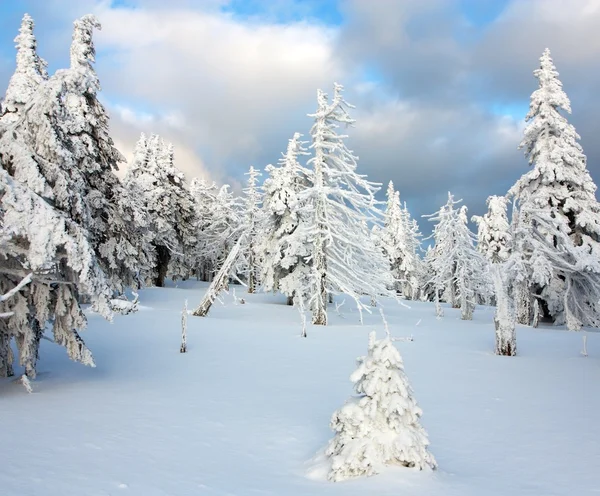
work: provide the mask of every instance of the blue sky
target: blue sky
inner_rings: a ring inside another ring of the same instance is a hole
[[[349,144],[360,157],[359,166],[373,180],[384,183],[392,179],[416,217],[432,211],[445,201],[448,190],[465,199],[471,213],[482,213],[489,194],[502,194],[529,167],[518,148],[530,94],[537,85],[532,73],[545,46],[550,47],[573,108],[572,120],[581,136],[593,178],[600,176],[600,149],[597,118],[600,106],[593,97],[600,82],[600,37],[596,34],[600,16],[598,0],[171,0],[168,5],[161,0],[10,0],[0,2],[0,85],[5,89],[15,64],[13,40],[25,10],[35,18],[40,54],[48,60],[51,72],[67,65],[72,21],[85,13],[95,12],[104,27],[95,37],[98,55],[96,67],[103,87],[102,97],[111,115],[111,128],[117,144],[127,157],[141,131],[159,133],[175,144],[178,163],[188,176],[201,175],[239,186],[249,165],[260,168],[277,160],[295,130],[307,135],[312,121],[305,115],[314,109],[316,88],[330,89],[334,81],[345,84],[347,99],[356,106]]]

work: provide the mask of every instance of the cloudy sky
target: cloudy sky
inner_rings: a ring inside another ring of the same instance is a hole
[[[40,54],[47,60],[51,71],[67,66],[72,20],[86,13],[96,13],[104,29],[96,34],[97,68],[103,88],[102,98],[111,115],[112,133],[121,151],[128,157],[140,132],[158,133],[174,143],[179,167],[190,177],[203,176],[238,186],[250,164],[260,168],[277,160],[295,131],[308,135],[312,120],[305,115],[315,110],[317,87],[330,92],[334,80],[345,85],[347,100],[355,105],[356,126],[349,130],[349,145],[360,158],[359,168],[374,181],[385,183],[392,179],[415,217],[436,210],[445,200],[448,190],[466,201],[471,213],[483,213],[488,194],[503,194],[529,166],[518,148],[530,95],[537,85],[532,73],[545,46],[550,48],[573,108],[571,121],[579,132],[593,179],[600,183],[600,39],[600,0],[168,0],[1,0],[0,5],[0,91],[4,91],[14,68],[14,38],[24,11],[34,16]],[[424,232],[430,229],[420,218]]]

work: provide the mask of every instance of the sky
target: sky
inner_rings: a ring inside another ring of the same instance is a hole
[[[385,186],[390,179],[426,233],[431,229],[420,216],[437,210],[446,200],[448,191],[463,199],[471,214],[483,214],[488,195],[503,195],[530,166],[519,147],[531,93],[538,87],[533,74],[543,50],[549,47],[574,111],[569,119],[579,132],[593,180],[600,181],[600,99],[596,96],[600,83],[600,0],[169,0],[0,0],[0,92],[4,91],[15,66],[14,42],[24,12],[35,19],[39,54],[48,61],[50,72],[68,66],[69,48],[73,20],[87,13],[95,13],[103,26],[95,35],[97,54],[96,68],[103,88],[101,98],[111,115],[111,131],[118,148],[129,158],[140,132],[157,133],[174,143],[177,163],[189,178],[199,176],[239,188],[250,165],[260,169],[277,162],[294,132],[301,132],[308,141],[318,88],[332,94],[334,81],[343,84],[347,101],[354,105],[355,126],[346,130],[348,145],[359,158],[359,171]]]

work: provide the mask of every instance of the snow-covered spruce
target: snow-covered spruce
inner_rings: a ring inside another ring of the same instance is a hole
[[[507,213],[507,197],[495,196],[494,195],[487,198],[488,211],[483,217],[479,216],[473,216],[472,219],[478,226],[477,245],[478,250],[489,260],[493,263],[499,263],[507,260],[510,253],[511,243],[512,238]]]
[[[399,292],[407,299],[417,299],[419,292],[419,280],[420,260],[417,253],[420,246],[420,234],[417,224],[411,219],[407,208],[401,206],[399,192],[394,190],[394,183],[390,180],[387,191],[387,201],[384,219],[384,226],[378,233],[380,246],[389,261],[390,269],[394,282],[394,289]]]
[[[437,222],[432,235],[435,241],[435,245],[430,255],[430,269],[432,273],[431,283],[434,289],[434,297],[437,302],[442,294],[445,301],[449,303],[455,308],[461,308],[461,318],[470,321],[477,301],[487,299],[492,292],[491,281],[488,271],[488,263],[478,251],[475,246],[475,236],[468,228],[467,210],[465,206],[457,210],[453,207],[459,202],[454,200],[453,196],[449,193],[447,202],[437,213],[427,216],[429,220]]]
[[[198,242],[192,250],[193,257],[192,264],[197,275],[203,280],[212,280],[242,233],[243,227],[242,200],[231,193],[229,185],[223,185],[218,190],[214,183],[208,185],[203,179],[193,179],[190,187],[190,191],[194,200],[197,218],[196,227]],[[243,274],[245,267],[243,263],[244,257],[237,257],[235,262],[240,266],[232,272]],[[238,258],[243,261],[238,264]]]
[[[242,251],[245,263],[243,269],[243,276],[247,285],[248,294],[256,291],[260,269],[259,228],[261,224],[260,214],[261,212],[262,194],[258,186],[258,179],[262,174],[252,166],[246,174],[248,177],[247,186],[244,190],[244,205],[243,230],[245,234],[244,239],[244,244]]]
[[[185,186],[185,176],[174,166],[174,154],[172,144],[167,144],[157,135],[153,135],[149,138],[142,134],[135,148],[133,160],[127,172],[124,182],[131,195],[137,198],[142,208],[151,221],[150,228],[150,242],[155,255],[155,264],[150,273],[152,281],[156,286],[162,286],[167,275],[174,278],[187,278],[193,270],[191,260],[196,242],[196,226],[194,201]]]
[[[194,274],[199,280],[206,281],[210,281],[217,270],[217,263],[221,255],[220,251],[214,248],[215,244],[210,242],[209,234],[211,231],[215,218],[218,213],[216,209],[218,188],[214,182],[208,183],[204,178],[192,178],[190,185],[190,193],[193,199],[194,203],[196,223],[195,223],[197,242],[192,251],[193,269]]]
[[[352,398],[332,416],[331,427],[336,433],[326,448],[326,454],[332,464],[327,478],[333,481],[339,481],[357,476],[378,474],[386,465],[397,465],[419,469],[435,469],[437,465],[433,456],[428,450],[429,441],[426,433],[419,421],[422,411],[417,404],[405,373],[401,356],[389,335],[384,339],[376,340],[376,332],[370,332],[368,355],[358,358],[356,371],[350,376],[358,396]]]
[[[33,32],[34,26],[34,21],[28,14],[24,14],[18,36],[14,40],[17,50],[16,69],[10,80],[2,105],[2,120],[7,122],[16,120],[18,113],[25,105],[29,103],[34,93],[42,83],[49,78],[46,70],[47,64],[37,53],[37,42]]]
[[[262,286],[265,291],[280,291],[288,297],[288,303],[292,304],[297,288],[306,288],[306,277],[310,269],[306,260],[311,251],[305,230],[297,229],[301,221],[300,216],[310,216],[310,212],[301,209],[299,195],[308,185],[307,170],[299,164],[299,157],[309,155],[298,132],[289,141],[286,152],[279,161],[278,167],[268,165],[265,169],[269,176],[265,181],[263,186],[264,194],[261,230],[264,234],[260,246],[260,252],[263,259],[262,270]],[[309,295],[302,295],[301,298],[306,301]]]
[[[107,318],[111,317],[110,300],[112,289],[87,238],[87,231],[21,183],[13,179],[5,169],[4,158],[1,153],[2,165],[0,174],[0,294],[10,294],[10,298],[0,302],[0,311],[6,318],[0,319],[0,377],[12,376],[14,358],[11,347],[12,339],[16,343],[20,363],[28,377],[35,379],[40,340],[46,327],[50,326],[56,343],[65,347],[70,358],[87,365],[94,366],[93,358],[77,332],[85,327],[86,320],[78,302],[79,293],[89,294],[94,308]],[[19,288],[25,277],[31,277],[31,282]]]
[[[556,258],[570,258],[568,266],[586,266],[591,271],[597,270],[593,261],[600,259],[600,206],[595,197],[596,187],[586,168],[586,158],[578,141],[580,137],[560,111],[571,113],[570,102],[562,87],[549,50],[547,48],[540,59],[540,67],[533,72],[540,86],[531,96],[529,112],[526,117],[527,124],[521,145],[533,169],[521,177],[508,193],[516,202],[519,238],[515,243],[525,250],[520,261],[526,272],[522,287],[516,287],[517,314],[521,323],[530,324],[533,313],[533,297],[537,298],[545,315],[551,317],[556,324],[566,323],[572,330],[582,325],[598,326],[600,322],[598,303],[600,296],[594,285],[575,285],[556,262]],[[533,239],[538,239],[537,249],[533,246],[527,247]],[[565,306],[565,301],[577,302],[572,308]],[[541,246],[540,234],[546,239],[545,247]],[[562,254],[557,254],[555,249],[560,242]],[[568,247],[564,235],[570,241]]]
[[[114,145],[108,131],[109,118],[97,95],[100,87],[93,65],[95,53],[92,37],[93,29],[101,27],[94,16],[87,15],[74,22],[70,69],[59,70],[37,88],[15,122],[2,120],[7,128],[0,139],[4,168],[16,179],[44,198],[88,232],[88,239],[104,272],[109,276],[116,292],[121,292],[128,286],[140,286],[139,274],[149,262],[149,254],[144,251],[145,219],[133,199],[122,186],[114,172],[123,158]]]
[[[335,83],[333,100],[329,102],[327,95],[319,89],[317,93],[318,107],[316,113],[309,115],[316,120],[311,130],[313,157],[308,161],[310,186],[299,195],[305,211],[310,212],[299,227],[312,242],[310,257],[309,290],[303,289],[303,293],[312,294],[308,305],[312,311],[312,324],[326,325],[328,293],[344,293],[354,299],[360,312],[366,307],[360,302],[360,295],[380,296],[384,295],[393,296],[393,281],[386,258],[373,241],[368,227],[370,223],[379,224],[381,212],[376,208],[379,203],[374,197],[380,185],[367,181],[366,176],[356,173],[357,158],[346,146],[344,141],[347,136],[336,133],[340,125],[348,126],[354,123],[347,110],[352,108],[342,97],[343,87]]]

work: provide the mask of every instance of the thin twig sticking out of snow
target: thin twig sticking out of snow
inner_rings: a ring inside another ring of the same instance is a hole
[[[187,326],[188,306],[188,302],[186,298],[182,312],[181,322],[182,330],[182,340],[180,349],[180,353],[187,353]]]
[[[587,335],[585,334],[584,333],[582,337],[583,339],[583,349],[581,352],[581,354],[585,357],[589,356],[588,355],[587,350]]]
[[[382,307],[380,305],[379,311],[383,321],[384,329],[388,338],[392,341],[397,342],[395,341],[403,342],[410,341],[410,342],[414,341],[413,337],[412,335],[408,337],[392,337],[390,332],[389,325],[386,318]]]
[[[340,313],[340,309],[345,303],[345,299],[340,303],[335,303],[335,310],[339,317],[340,316],[342,318],[346,318]]]

